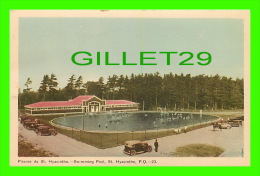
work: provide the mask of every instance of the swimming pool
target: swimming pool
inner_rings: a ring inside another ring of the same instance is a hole
[[[148,130],[177,128],[186,126],[191,125],[212,121],[218,118],[210,115],[193,114],[189,113],[163,112],[134,112],[132,113],[128,112],[126,113],[112,113],[92,114],[73,116],[60,117],[53,120],[52,123],[60,125],[70,127],[82,130],[91,131],[139,131]]]

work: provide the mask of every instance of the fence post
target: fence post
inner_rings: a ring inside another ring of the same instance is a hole
[[[145,141],[146,139],[146,128],[145,130]]]
[[[100,137],[101,141],[101,149],[102,147],[102,132],[101,135],[101,139]]]
[[[132,141],[133,139],[133,132],[135,131],[132,131]]]
[[[93,133],[89,133],[89,144],[93,144],[91,142],[91,134]]]
[[[117,135],[117,146],[119,144],[118,141],[118,133],[116,133]]]
[[[71,133],[73,139],[73,128],[71,128],[72,134]]]

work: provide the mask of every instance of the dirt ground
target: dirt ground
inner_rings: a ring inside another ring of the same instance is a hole
[[[29,157],[33,156],[38,157],[55,157],[57,156],[53,154],[48,151],[43,150],[45,149],[39,148],[38,145],[36,150],[35,146],[31,143],[27,142],[20,134],[18,137],[18,156],[21,157]]]
[[[234,127],[230,129],[226,129],[213,131],[212,125],[208,127],[184,133],[177,135],[169,136],[158,139],[159,145],[159,151],[157,152],[153,151],[149,153],[144,153],[136,156],[153,157],[170,157],[170,152],[174,151],[177,147],[182,146],[189,144],[199,143],[208,144],[220,147],[226,150],[219,157],[241,157],[243,154],[244,126]],[[19,135],[21,135],[29,142],[33,144],[36,148],[43,149],[58,156],[63,157],[77,157],[98,156],[102,156],[126,157],[129,156],[123,153],[124,146],[120,146],[111,148],[103,149],[99,149],[89,145],[60,134],[56,136],[39,136],[33,131],[29,131],[19,124]],[[153,146],[153,142],[156,140],[149,140],[148,143]]]

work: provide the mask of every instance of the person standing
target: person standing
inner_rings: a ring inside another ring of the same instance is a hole
[[[155,152],[158,152],[158,149],[159,145],[157,139],[156,139],[155,143],[154,141]]]

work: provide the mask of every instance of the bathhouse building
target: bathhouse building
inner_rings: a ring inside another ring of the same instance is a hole
[[[72,113],[87,113],[89,112],[94,113],[114,111],[131,111],[138,110],[138,105],[140,104],[131,101],[125,100],[103,100],[93,95],[91,95],[86,96],[79,96],[71,100],[67,101],[55,101],[39,102],[27,105],[25,107],[26,114],[32,115],[51,114]]]

